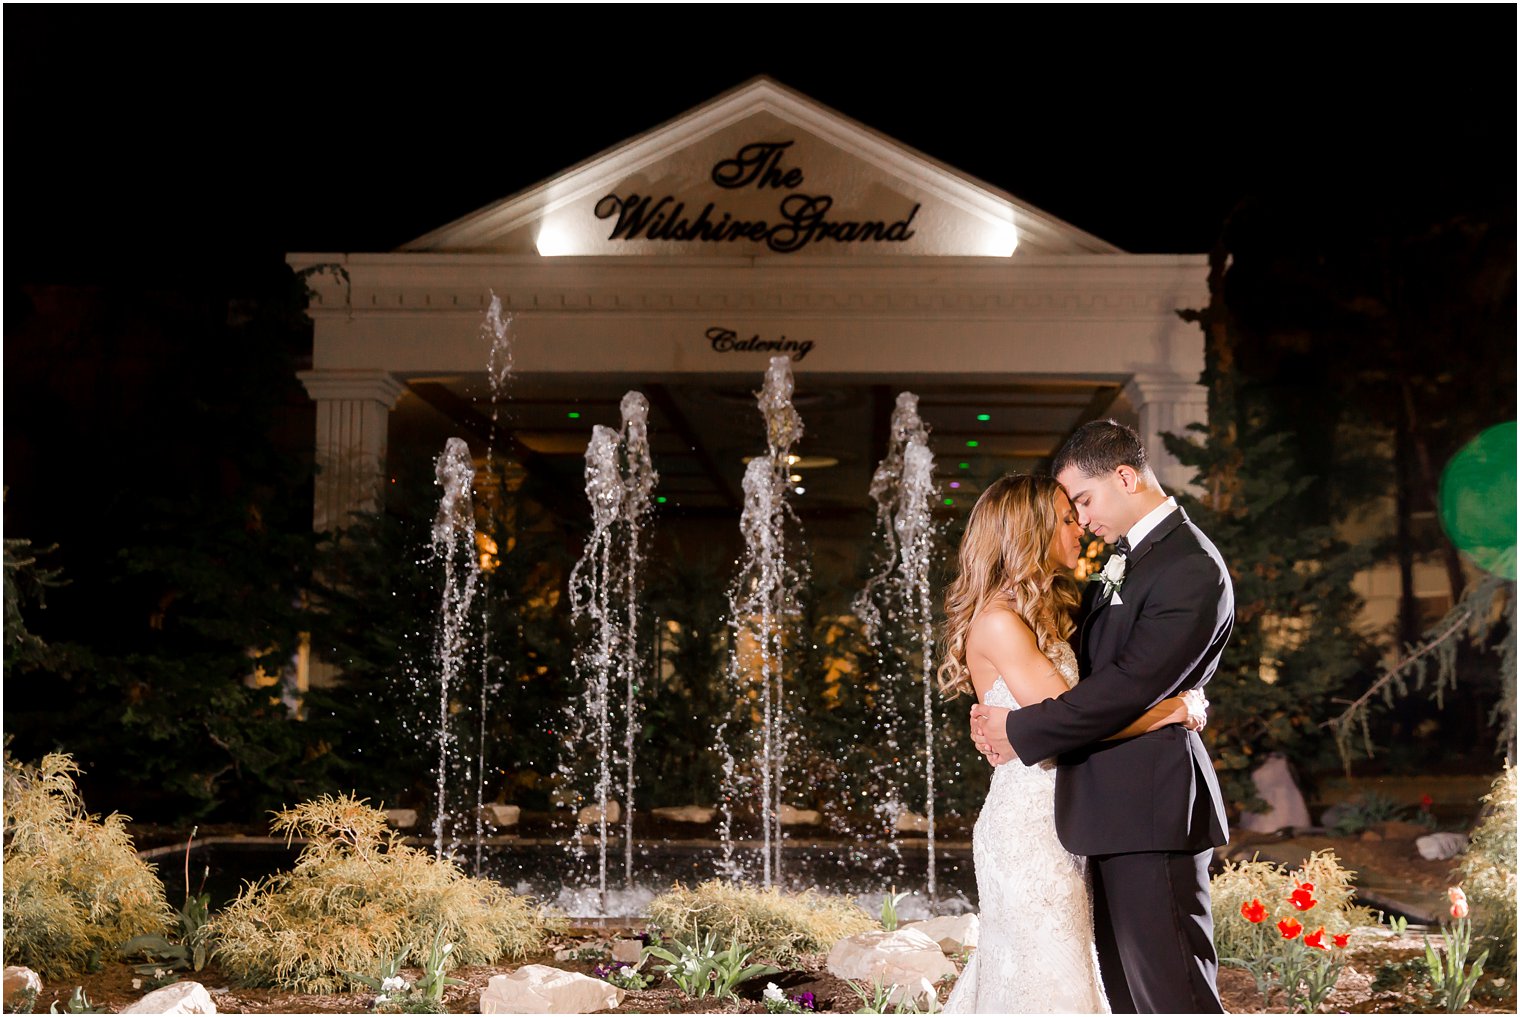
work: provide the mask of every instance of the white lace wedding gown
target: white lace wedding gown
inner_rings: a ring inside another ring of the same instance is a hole
[[[1056,836],[1053,807],[1056,772],[1052,759],[1028,767],[1018,760],[995,768],[983,808],[973,830],[973,853],[980,908],[979,944],[954,987],[943,1011],[949,1013],[1109,1013],[1110,1009],[1099,977],[1085,860],[1067,853]],[[1076,657],[1065,642],[1057,642],[1051,658],[1069,688],[1078,678]],[[1018,704],[1000,676],[986,695],[986,705],[1018,709]]]

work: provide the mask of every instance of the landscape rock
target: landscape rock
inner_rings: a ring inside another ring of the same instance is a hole
[[[217,1014],[218,1010],[208,991],[200,982],[174,982],[149,993],[136,1002],[122,1009],[119,1013],[150,1014]]]
[[[782,826],[793,825],[818,825],[823,821],[819,811],[799,809],[782,804],[779,809],[779,819]]]
[[[932,1002],[937,1003],[938,995],[935,986],[927,979],[922,978],[912,985],[895,985],[888,997],[888,1002],[899,1008],[910,1003],[916,1009],[921,1010]]]
[[[714,808],[696,805],[684,805],[686,806],[654,808],[651,814],[658,819],[677,822],[703,824],[711,822],[716,813]]]
[[[895,831],[902,833],[928,833],[928,821],[926,817],[904,809],[898,816],[895,825]]]
[[[937,940],[919,929],[904,927],[890,932],[869,932],[847,937],[835,944],[827,959],[827,970],[836,977],[869,983],[876,981],[894,986],[891,997],[894,1003],[923,999],[926,994],[932,994],[939,978],[956,975],[956,967],[944,954]]]
[[[1419,837],[1416,841],[1416,848],[1421,857],[1430,860],[1445,860],[1455,857],[1465,849],[1468,843],[1468,837],[1464,834],[1452,832],[1439,832]]]
[[[600,979],[543,965],[531,964],[522,967],[508,975],[493,975],[481,995],[479,1013],[484,1014],[515,1013],[593,1013],[617,1008],[623,1000],[625,992]]]
[[[637,939],[618,939],[613,942],[611,954],[613,961],[622,964],[631,964],[636,965],[640,962],[645,944],[643,940]]]
[[[30,968],[22,966],[5,966],[3,970],[3,1000],[5,1012],[17,1012],[22,1008],[20,994],[30,991],[33,1003],[44,987],[40,976]]]
[[[578,817],[579,824],[583,826],[595,826],[600,824],[602,811],[600,803],[586,806],[579,810]],[[621,821],[621,804],[615,800],[609,800],[606,805],[606,819],[609,824]]]
[[[500,803],[491,803],[482,806],[482,815],[485,821],[498,828],[516,826],[519,822],[521,811],[520,806]]]
[[[1242,829],[1269,834],[1285,828],[1301,829],[1310,827],[1312,823],[1307,803],[1294,779],[1286,756],[1281,753],[1273,753],[1251,773],[1257,794],[1267,804],[1267,811],[1260,813],[1243,811],[1238,824]]]
[[[944,954],[954,954],[977,946],[979,931],[979,916],[973,913],[951,916],[939,916],[925,920],[906,923],[900,928],[920,931],[936,941]]]
[[[388,825],[401,829],[408,829],[416,826],[418,819],[418,809],[393,808],[384,811]]]

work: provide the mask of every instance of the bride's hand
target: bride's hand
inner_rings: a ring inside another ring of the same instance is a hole
[[[1188,713],[1187,718],[1182,725],[1191,731],[1200,731],[1206,726],[1209,701],[1201,689],[1193,689],[1180,694]]]

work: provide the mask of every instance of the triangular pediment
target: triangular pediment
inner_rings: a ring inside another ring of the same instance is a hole
[[[598,256],[636,255],[725,256],[987,256],[1120,253],[1114,246],[888,138],[766,78],[758,78],[546,181],[405,244],[403,251]]]

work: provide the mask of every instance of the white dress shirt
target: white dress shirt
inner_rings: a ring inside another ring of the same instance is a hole
[[[1169,496],[1166,500],[1148,513],[1133,525],[1125,535],[1131,551],[1172,512],[1178,508],[1175,498]]]

